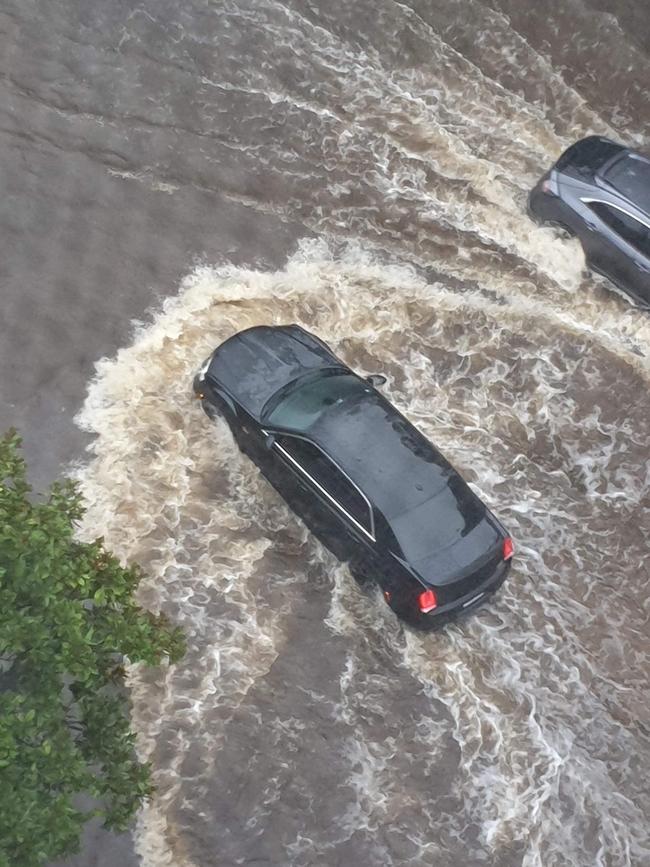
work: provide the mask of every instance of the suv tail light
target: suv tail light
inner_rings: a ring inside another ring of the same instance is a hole
[[[548,195],[555,196],[559,196],[559,190],[557,180],[555,176],[552,171],[551,171],[547,177],[543,180],[541,185],[543,192]]]
[[[433,590],[429,589],[419,594],[418,601],[419,608],[422,613],[428,613],[437,607],[437,599]]]
[[[508,537],[504,539],[502,551],[504,560],[509,560],[513,557],[514,551],[514,545],[512,539]]]

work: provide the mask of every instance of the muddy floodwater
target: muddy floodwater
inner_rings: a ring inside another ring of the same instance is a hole
[[[150,576],[141,592],[143,603],[170,613],[187,631],[190,649],[184,663],[158,674],[131,672],[140,749],[155,767],[158,795],[141,817],[136,838],[145,864],[348,864],[643,865],[648,860],[648,523],[648,440],[647,372],[640,356],[620,348],[601,330],[544,301],[496,298],[426,280],[405,266],[386,265],[354,248],[331,258],[323,245],[309,244],[279,272],[267,273],[230,268],[200,270],[130,348],[102,366],[80,420],[99,433],[95,459],[83,475],[93,531],[99,525],[120,554],[144,563]],[[311,326],[358,370],[388,375],[387,393],[445,451],[513,532],[519,552],[510,578],[493,604],[441,634],[423,635],[402,631],[379,595],[363,589],[312,536],[235,445],[225,423],[211,424],[187,391],[192,372],[213,345],[236,330],[256,323],[291,321]]]
[[[529,221],[524,208],[529,187],[573,139],[596,132],[647,150],[650,146],[650,9],[648,2],[469,0],[320,0],[114,3],[104,8],[57,0],[38,17],[32,4],[8,4],[4,21],[15,42],[5,124],[30,160],[7,183],[35,177],[34,196],[63,183],[55,160],[72,157],[64,225],[53,200],[47,263],[73,291],[74,311],[97,298],[97,351],[90,345],[79,370],[102,354],[77,424],[95,436],[89,461],[78,471],[89,506],[84,533],[101,534],[119,555],[146,567],[141,603],[167,614],[187,632],[188,655],[174,668],[130,671],[139,754],[151,762],[158,793],[140,815],[133,839],[143,867],[233,867],[246,864],[300,867],[643,867],[650,864],[650,397],[650,317],[585,270],[580,243]],[[209,422],[191,395],[191,375],[216,344],[246,326],[294,321],[314,331],[359,373],[384,372],[388,397],[443,451],[513,534],[517,551],[510,577],[493,602],[458,624],[431,636],[403,630],[372,587],[364,587],[319,543],[236,446],[223,421]],[[145,285],[160,299],[144,324],[109,339],[102,302]],[[94,236],[93,253],[75,239],[74,219]],[[77,312],[74,331],[57,342],[72,345],[89,329]],[[156,219],[143,220],[142,202],[155,202]]]

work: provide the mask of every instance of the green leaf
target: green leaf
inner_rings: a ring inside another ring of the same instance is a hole
[[[74,538],[74,524],[84,511],[76,485],[65,481],[53,486],[46,500],[32,501],[17,433],[13,431],[0,438],[0,652],[8,662],[0,693],[0,867],[37,867],[77,852],[82,825],[94,814],[100,815],[107,827],[126,829],[141,801],[152,793],[148,765],[139,764],[134,752],[134,733],[130,730],[122,659],[155,664],[180,658],[184,646],[181,631],[138,607],[133,596],[142,573],[136,565],[125,570],[100,539],[86,544]],[[75,808],[75,799],[81,791],[96,796],[99,805],[89,812]]]

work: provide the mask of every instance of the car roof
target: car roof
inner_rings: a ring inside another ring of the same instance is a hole
[[[475,509],[479,501],[467,484],[447,460],[396,408],[373,389],[364,389],[356,399],[327,407],[310,427],[297,433],[308,438],[325,451],[364,493],[389,521],[428,503],[433,511],[439,512],[441,501],[453,495],[450,505],[455,508],[463,502]]]
[[[235,334],[216,349],[207,370],[206,375],[226,389],[253,417],[259,420],[264,405],[279,391],[308,372],[323,369],[346,368],[324,343],[297,324],[277,326],[256,326]]]

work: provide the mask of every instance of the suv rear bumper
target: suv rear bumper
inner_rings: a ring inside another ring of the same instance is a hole
[[[557,221],[558,204],[562,201],[557,195],[545,192],[542,186],[543,178],[530,192],[527,198],[527,214],[534,222],[540,225],[549,222]]]

